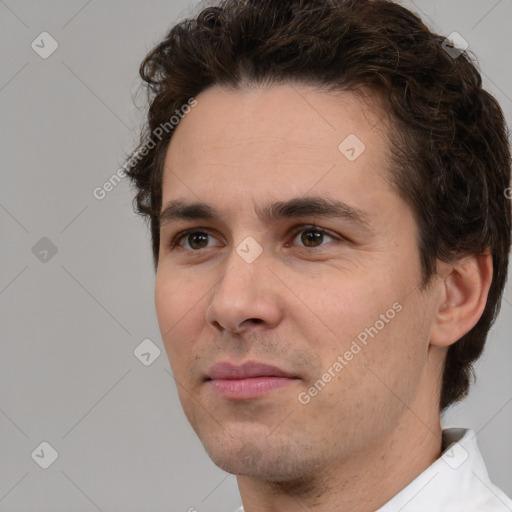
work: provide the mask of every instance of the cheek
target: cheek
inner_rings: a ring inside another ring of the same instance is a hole
[[[345,385],[359,381],[370,367],[378,375],[393,382],[396,375],[417,373],[425,362],[428,345],[422,319],[424,315],[414,293],[410,293],[409,281],[390,268],[388,273],[369,273],[364,277],[360,275],[339,274],[337,280],[333,280],[333,272],[317,275],[313,283],[303,283],[295,289],[298,296],[302,297],[305,305],[301,305],[294,320],[300,327],[314,352],[320,356],[324,372],[332,367],[339,355],[343,357]],[[369,374],[372,381],[378,378]],[[322,345],[317,344],[322,338]]]
[[[164,343],[166,341],[167,337],[166,333],[168,333],[176,322],[179,315],[179,309],[183,303],[178,300],[178,296],[171,280],[164,280],[157,272],[157,276],[155,284],[155,292],[154,296],[156,313],[158,322]]]
[[[405,305],[378,333],[370,330],[365,345],[357,340],[357,336],[344,335],[341,314],[338,323],[338,335],[337,346],[330,346],[329,351],[322,354],[322,370],[326,372],[331,368],[336,377],[332,378],[327,374],[315,376],[315,379],[330,380],[316,397],[311,399],[311,406],[315,416],[326,417],[326,427],[342,436],[353,437],[355,443],[370,433],[387,432],[411,403],[418,389],[427,358],[426,344],[421,342],[422,335],[416,331],[411,332],[411,321],[409,315],[414,314],[413,310]],[[352,332],[368,332],[358,326],[351,326]],[[341,366],[334,366],[339,355],[342,359]],[[350,315],[344,313],[347,323],[351,320]],[[310,386],[316,385],[311,381]],[[373,326],[375,319],[369,326]]]
[[[201,295],[190,293],[185,282],[177,279],[167,279],[157,273],[154,296],[156,313],[162,339],[173,370],[183,367],[186,357],[191,354],[190,347],[193,340],[197,338],[196,331],[201,325],[198,319],[203,307],[201,300]]]
[[[336,277],[336,271],[332,271],[315,276],[314,282],[310,283],[302,282],[299,288],[298,284],[293,288],[297,296],[301,298],[302,302],[296,311],[300,314],[294,320],[303,326],[306,321],[310,326],[317,325],[326,332],[327,338],[337,351],[341,350],[361,333],[378,321],[381,315],[391,308],[399,295],[394,293],[387,285],[381,286],[373,280],[361,278],[357,275],[340,274]],[[302,281],[297,279],[297,284]]]
[[[405,404],[409,404],[413,399],[421,383],[428,360],[428,329],[423,319],[424,314],[414,297],[410,297],[401,304],[401,309],[386,323],[375,322],[371,325],[377,330],[371,329],[373,336],[368,336],[367,343],[361,350],[360,376],[367,394],[378,398],[389,410],[390,414],[393,410],[397,415],[404,410]],[[357,372],[358,368],[354,366],[353,370]]]

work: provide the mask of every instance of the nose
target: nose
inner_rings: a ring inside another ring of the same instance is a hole
[[[275,327],[279,322],[282,316],[279,288],[281,283],[268,267],[264,252],[252,263],[246,262],[234,249],[227,263],[227,269],[215,285],[210,305],[206,313],[206,321],[213,329],[238,334],[254,329],[267,329]]]

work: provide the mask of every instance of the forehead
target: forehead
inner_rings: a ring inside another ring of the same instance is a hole
[[[239,90],[233,90],[218,86],[211,87],[196,97],[197,104],[179,123],[169,145],[165,161],[163,188],[163,203],[179,196],[201,201],[213,196],[236,197],[240,200],[248,196],[298,196],[312,191],[318,196],[332,191],[333,187],[355,198],[362,187],[371,195],[376,189],[389,187],[386,171],[389,166],[386,117],[377,99],[366,93],[341,92],[329,93],[302,84],[281,84],[264,87],[244,87]]]

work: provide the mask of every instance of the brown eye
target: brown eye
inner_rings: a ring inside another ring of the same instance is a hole
[[[188,241],[189,245],[192,249],[201,249],[205,248],[208,244],[208,234],[201,232],[196,232],[188,235],[186,239]]]
[[[310,247],[315,247],[323,241],[324,233],[317,230],[306,230],[302,232],[301,236],[301,240],[305,246]]]
[[[186,250],[193,251],[198,251],[209,247],[209,243],[213,236],[206,231],[202,231],[195,229],[189,229],[191,230],[186,230],[178,234],[171,242],[170,246],[171,250],[175,249],[177,245]]]
[[[295,231],[295,235],[294,242],[298,239],[300,234],[300,242],[299,247],[314,248],[321,247],[327,244],[324,243],[326,237],[331,239],[331,241],[335,240],[334,236],[330,235],[324,230],[320,228],[312,227],[305,228],[303,226],[301,229]],[[293,242],[292,245],[296,245]]]

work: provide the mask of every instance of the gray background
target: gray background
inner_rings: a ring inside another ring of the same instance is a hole
[[[161,0],[142,1],[72,1],[0,0],[1,67],[0,74],[1,157],[0,217],[2,238],[0,278],[0,323],[2,330],[0,369],[0,511],[186,511],[193,507],[200,512],[235,510],[240,502],[235,478],[215,467],[194,435],[181,410],[155,316],[153,298],[154,275],[151,262],[149,234],[143,221],[132,212],[130,188],[125,180],[100,201],[91,192],[115,173],[135,142],[141,114],[132,101],[138,86],[138,67],[143,57],[178,18],[190,12],[193,2]],[[494,482],[512,495],[512,371],[511,317],[512,295],[508,287],[502,309],[478,368],[479,379],[469,399],[448,412],[444,425],[470,427],[479,432],[479,442]],[[455,31],[463,35],[478,58],[486,87],[498,98],[510,124],[512,117],[512,42],[511,38],[512,0],[415,1],[402,3],[420,14],[431,28],[445,35]],[[48,31],[60,46],[48,59],[42,59],[30,46],[42,31]],[[60,455],[48,469],[41,469],[30,455],[44,441],[50,443]],[[150,366],[144,366],[132,352],[146,338],[150,338],[162,353]],[[42,262],[31,249],[45,236],[58,248]]]

